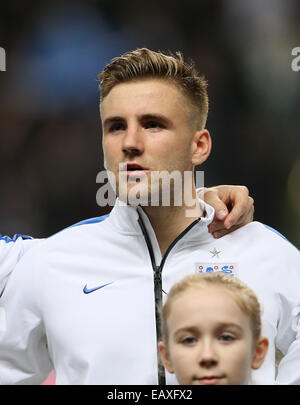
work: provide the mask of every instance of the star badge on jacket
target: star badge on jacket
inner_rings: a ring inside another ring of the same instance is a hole
[[[221,251],[219,251],[215,248],[211,251],[208,252],[212,254],[212,258],[217,257],[219,257],[219,253],[220,255]]]

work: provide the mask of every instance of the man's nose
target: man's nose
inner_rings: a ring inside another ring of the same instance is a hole
[[[216,348],[213,341],[206,339],[208,340],[204,340],[199,351],[199,356],[198,360],[201,367],[207,368],[211,368],[216,366],[218,363],[218,356]]]
[[[122,149],[123,153],[127,155],[141,155],[144,151],[144,147],[143,136],[138,126],[132,125],[133,126],[128,126],[123,138]]]

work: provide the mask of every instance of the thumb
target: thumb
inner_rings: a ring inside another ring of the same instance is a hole
[[[228,210],[226,204],[215,195],[215,193],[206,193],[204,197],[206,203],[207,203],[212,206],[215,210],[215,215],[218,220],[224,220],[225,218],[228,214]]]

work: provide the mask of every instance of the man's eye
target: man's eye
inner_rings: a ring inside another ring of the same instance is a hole
[[[165,127],[160,123],[155,121],[149,121],[144,124],[145,128],[161,128]]]
[[[109,128],[109,132],[113,132],[123,130],[124,128],[124,124],[120,123],[116,123],[110,126],[112,127]]]
[[[231,342],[235,340],[235,337],[233,335],[229,334],[223,334],[219,337],[219,341],[220,340],[224,342]]]

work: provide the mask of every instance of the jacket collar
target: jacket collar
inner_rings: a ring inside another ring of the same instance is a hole
[[[117,231],[123,234],[138,235],[142,234],[141,228],[138,222],[139,216],[141,216],[147,231],[151,235],[155,234],[150,222],[147,216],[141,207],[134,207],[126,204],[118,199],[116,199],[116,202],[107,220]],[[204,209],[203,210],[206,214],[185,236],[185,240],[199,239],[201,233],[203,238],[205,233],[208,234],[207,227],[212,221],[215,213],[214,208],[203,201],[199,199],[199,202]]]

